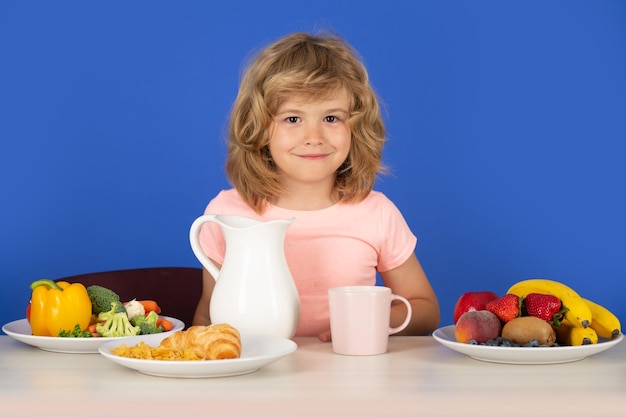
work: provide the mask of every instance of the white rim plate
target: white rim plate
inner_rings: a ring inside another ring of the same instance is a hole
[[[128,337],[123,337],[107,338],[103,337],[85,338],[72,338],[45,336],[38,336],[32,335],[32,331],[27,319],[21,319],[4,324],[1,330],[9,336],[23,343],[34,346],[46,351],[61,353],[97,353],[100,346],[110,341],[126,339]],[[173,328],[171,331],[160,333],[160,335],[168,335],[176,331],[182,330],[185,325],[182,321],[171,317],[162,316],[173,323]]]
[[[474,359],[489,362],[509,364],[552,364],[578,361],[590,356],[604,351],[618,344],[623,338],[623,333],[613,339],[600,339],[597,344],[578,346],[536,347],[506,347],[475,345],[456,342],[454,324],[437,329],[432,336],[441,344],[451,349],[464,354]]]
[[[134,346],[142,341],[156,348],[167,335],[163,334],[152,334],[154,335],[136,336],[123,340],[106,343],[99,348],[100,353],[115,363],[148,375],[163,377],[190,378],[208,378],[232,376],[251,373],[294,352],[297,348],[296,343],[289,339],[285,339],[267,335],[259,335],[241,334],[242,350],[240,358],[236,359],[189,361],[172,361],[135,359],[118,356],[111,353],[110,349],[118,346],[123,343],[129,346]]]

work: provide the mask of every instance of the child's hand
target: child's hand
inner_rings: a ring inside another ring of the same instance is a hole
[[[319,340],[323,342],[330,342],[331,340],[331,333],[330,329],[323,332],[318,335]]]

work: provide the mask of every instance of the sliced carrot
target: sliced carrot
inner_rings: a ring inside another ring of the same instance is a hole
[[[160,326],[163,328],[163,331],[169,331],[173,329],[173,323],[170,321],[162,317],[159,317],[156,323],[157,327]]]
[[[101,337],[101,335],[97,332],[96,327],[98,323],[97,322],[95,323],[90,323],[86,330],[90,332],[91,333],[93,337]]]
[[[151,300],[138,300],[138,302],[142,304],[145,310],[146,315],[147,314],[152,311],[154,311],[158,314],[162,313],[161,312],[161,309],[156,302],[157,301]]]

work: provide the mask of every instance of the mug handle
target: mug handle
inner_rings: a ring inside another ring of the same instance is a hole
[[[209,259],[204,253],[201,248],[199,238],[200,228],[204,223],[209,222],[218,223],[216,219],[216,215],[202,215],[195,220],[190,227],[189,236],[190,245],[194,254],[199,261],[208,271],[216,281],[218,278],[220,271],[216,264]]]
[[[407,309],[407,316],[402,324],[394,328],[390,327],[389,330],[389,335],[394,334],[399,332],[405,329],[408,325],[410,321],[412,314],[412,309],[411,305],[408,300],[404,297],[392,293],[390,301],[397,300],[402,301],[406,305]]]

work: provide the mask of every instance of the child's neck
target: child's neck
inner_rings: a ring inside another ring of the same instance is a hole
[[[291,190],[278,198],[274,205],[283,208],[292,210],[307,211],[320,210],[331,206],[337,203],[337,199],[333,196],[332,190],[325,188],[301,188],[301,187],[296,190]]]

